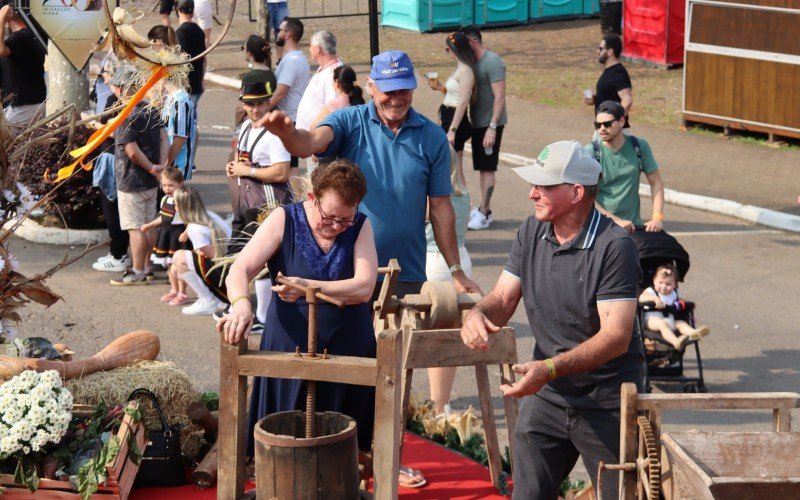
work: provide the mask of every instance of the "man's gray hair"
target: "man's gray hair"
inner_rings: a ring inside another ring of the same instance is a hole
[[[331,55],[336,55],[337,48],[337,41],[335,35],[327,31],[317,31],[311,38],[310,44],[317,45],[325,52]]]

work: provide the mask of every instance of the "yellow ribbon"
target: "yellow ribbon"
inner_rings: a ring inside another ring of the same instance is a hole
[[[66,179],[71,176],[78,166],[88,171],[93,167],[93,163],[84,164],[84,159],[98,147],[106,139],[112,134],[131,113],[136,105],[144,98],[146,94],[154,85],[168,74],[167,68],[163,66],[157,66],[152,69],[150,76],[143,86],[132,96],[130,100],[117,116],[92,134],[85,145],[68,153],[74,158],[78,158],[75,162],[58,170],[55,179],[50,179],[49,169],[45,169],[44,176],[45,182],[59,182]]]

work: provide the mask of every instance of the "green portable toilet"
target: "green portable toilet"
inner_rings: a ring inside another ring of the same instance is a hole
[[[528,21],[528,0],[475,0],[474,14],[475,24],[479,26],[495,25],[502,24],[506,25],[517,24],[522,24]]]
[[[582,13],[586,16],[592,16],[590,17],[598,16],[600,11],[599,0],[584,0],[583,5],[584,8]]]
[[[382,0],[381,25],[394,27],[421,32],[426,32],[455,29],[461,26],[473,24],[473,0]]]
[[[580,17],[584,15],[584,2],[592,2],[598,6],[598,0],[530,0],[530,19],[535,21],[551,19],[564,19]]]

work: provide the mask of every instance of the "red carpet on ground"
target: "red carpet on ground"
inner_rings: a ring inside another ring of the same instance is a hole
[[[422,471],[427,480],[427,485],[420,489],[400,488],[399,493],[400,498],[412,500],[454,499],[468,500],[473,499],[499,499],[506,498],[492,486],[488,468],[442,446],[411,433],[405,433],[404,438],[403,458],[402,462],[406,465]],[[134,489],[128,499],[132,500],[216,500],[216,488],[200,490],[191,485],[173,488],[148,488]],[[251,482],[246,488],[254,488]]]

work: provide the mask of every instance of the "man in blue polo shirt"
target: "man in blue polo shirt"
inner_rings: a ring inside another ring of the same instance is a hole
[[[389,259],[397,258],[402,269],[395,292],[400,297],[409,293],[417,293],[425,279],[426,240],[424,230],[426,207],[430,203],[430,216],[436,241],[451,271],[456,288],[460,291],[479,291],[478,285],[468,278],[461,269],[455,231],[455,216],[450,200],[451,191],[449,146],[443,129],[410,107],[416,83],[413,64],[403,51],[388,51],[374,57],[368,83],[373,99],[370,103],[341,109],[331,114],[313,131],[297,129],[283,112],[274,111],[262,120],[266,128],[279,137],[289,152],[300,157],[315,155],[322,159],[339,157],[348,159],[359,165],[367,180],[367,194],[359,208],[369,217],[373,226],[380,265],[387,265]]]
[[[489,336],[507,323],[522,298],[535,341],[532,361],[512,367],[522,377],[512,385],[500,386],[505,396],[524,397],[514,435],[514,470],[524,472],[515,476],[514,499],[557,498],[561,483],[581,456],[595,486],[598,462],[619,463],[620,385],[628,381],[643,385],[644,354],[641,340],[632,334],[638,288],[642,276],[636,248],[629,234],[594,207],[601,166],[577,141],[561,141],[546,146],[533,165],[512,169],[532,186],[529,197],[535,204],[535,215],[524,221],[512,245],[509,259],[494,289],[475,306],[465,318],[461,339],[472,349],[489,349]],[[617,498],[617,474],[608,474],[603,481],[603,497]]]

